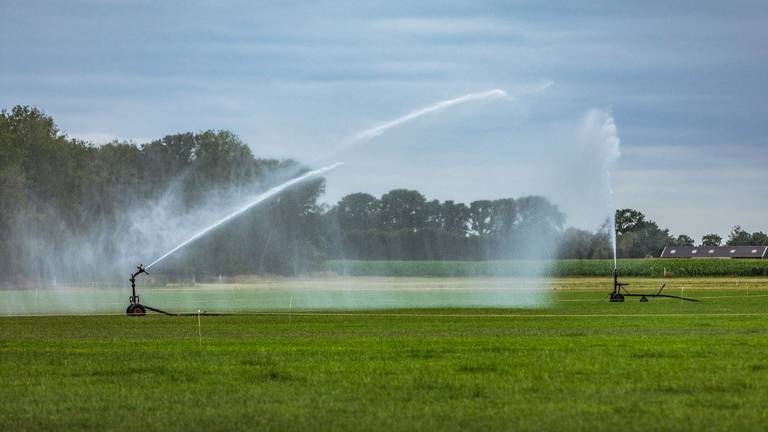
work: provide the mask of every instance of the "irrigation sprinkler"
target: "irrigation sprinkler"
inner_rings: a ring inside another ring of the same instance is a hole
[[[666,283],[662,284],[658,291],[654,293],[648,294],[632,293],[627,290],[628,283],[623,283],[619,281],[619,273],[616,267],[613,271],[613,289],[610,295],[610,302],[624,302],[626,297],[640,297],[640,302],[648,302],[650,297],[661,298],[673,298],[693,302],[697,302],[700,300],[667,294],[662,294],[662,292],[666,286]]]
[[[130,303],[126,310],[126,314],[129,316],[145,316],[148,310],[170,316],[174,316],[176,315],[153,307],[141,304],[139,296],[136,293],[136,288],[135,284],[137,276],[143,273],[148,274],[142,263],[137,268],[136,272],[132,273],[129,280],[131,283],[132,294],[129,298]]]

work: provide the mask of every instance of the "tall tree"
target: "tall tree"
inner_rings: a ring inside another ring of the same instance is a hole
[[[647,223],[645,215],[641,212],[633,209],[628,209],[617,209],[615,218],[616,226],[616,230],[618,235],[628,232],[635,231],[641,228]]]
[[[491,222],[491,229],[495,236],[503,238],[509,237],[513,231],[518,220],[518,210],[516,201],[510,197],[505,199],[499,199],[492,202]]]
[[[395,189],[383,195],[381,199],[381,215],[380,222],[382,227],[386,229],[405,229],[416,230],[422,228],[426,225],[427,214],[425,197],[419,191],[403,189]]]
[[[752,241],[750,233],[744,230],[740,225],[736,225],[730,233],[727,241],[727,245],[731,246],[750,245]]]
[[[470,213],[469,208],[463,203],[456,203],[450,200],[444,202],[441,207],[443,223],[443,228],[449,233],[463,237],[467,235],[469,227]]]
[[[752,233],[751,238],[752,245],[759,245],[768,246],[768,234],[767,234],[763,232],[760,231]]]
[[[701,244],[706,247],[716,247],[721,246],[723,238],[717,234],[711,233],[703,236]]]
[[[673,246],[694,246],[695,242],[694,239],[689,236],[684,234],[680,234],[672,243]]]
[[[360,230],[373,229],[379,225],[381,210],[381,203],[378,199],[371,195],[366,193],[355,193],[344,196],[335,207],[337,217],[340,228],[344,230]]]
[[[493,202],[489,200],[477,200],[470,203],[469,210],[469,221],[471,229],[476,235],[483,236],[488,235],[491,231],[492,226],[491,222],[491,218],[493,210]]]

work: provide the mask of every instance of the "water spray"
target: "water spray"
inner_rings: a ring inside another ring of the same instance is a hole
[[[127,315],[132,316],[144,316],[148,310],[167,315],[174,316],[178,315],[145,305],[140,303],[139,297],[136,293],[136,286],[135,288],[136,277],[141,274],[148,274],[149,268],[155,265],[169,256],[218,227],[228,222],[253,207],[281,193],[285,190],[309,179],[318,176],[334,169],[343,164],[339,162],[329,166],[314,170],[276,186],[257,196],[248,203],[235,211],[227,215],[170,250],[145,267],[141,264],[137,267],[137,271],[131,274],[130,278],[132,294],[129,298],[129,305],[126,311]]]
[[[343,165],[340,161],[329,166],[308,172],[300,176],[280,184],[257,196],[251,201],[237,210],[229,214],[175,247],[158,258],[145,267],[147,270],[172,254],[203,236],[214,229],[236,217],[260,203],[281,193],[286,189],[311,178],[325,173]]]

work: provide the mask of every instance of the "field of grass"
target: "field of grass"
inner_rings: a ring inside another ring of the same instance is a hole
[[[281,312],[199,317],[52,316],[36,317],[0,317],[0,418],[3,430],[234,430],[764,430],[768,415],[768,279],[679,279],[672,289],[703,300],[699,303],[656,299],[615,304],[605,302],[605,279],[556,279],[553,306],[542,309],[423,309],[341,312]],[[652,290],[657,281],[632,281],[637,290]]]
[[[360,276],[440,277],[524,276],[580,277],[593,276],[603,276],[612,272],[614,265],[613,260],[567,260],[541,261],[511,260],[507,261],[371,261],[333,260],[324,262],[324,269],[341,275]],[[768,259],[759,260],[747,259],[621,259],[618,266],[622,275],[638,277],[744,277],[768,276]]]

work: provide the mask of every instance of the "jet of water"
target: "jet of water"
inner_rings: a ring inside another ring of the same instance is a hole
[[[358,142],[370,140],[380,135],[389,129],[411,121],[428,114],[436,112],[461,104],[484,99],[497,98],[502,98],[508,96],[506,92],[500,89],[494,89],[489,91],[474,93],[470,93],[463,96],[438,102],[426,107],[415,110],[407,114],[395,119],[362,131],[356,134],[347,140],[348,145]]]
[[[602,179],[607,201],[607,206],[611,243],[615,269],[617,266],[617,246],[614,195],[612,184],[612,171],[615,164],[621,155],[620,150],[620,140],[617,127],[614,119],[610,111],[592,110],[588,112],[584,122],[584,127],[586,132],[593,136],[595,145],[601,159]]]
[[[153,266],[167,257],[211,231],[241,214],[262,202],[279,194],[289,188],[314,177],[321,175],[342,165],[343,163],[340,162],[312,171],[278,185],[255,197],[253,200],[204,229],[164,254],[145,267],[148,271]]]

